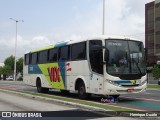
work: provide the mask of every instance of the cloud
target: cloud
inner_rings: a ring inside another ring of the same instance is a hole
[[[38,36],[34,37],[31,39],[27,40],[22,37],[23,36],[18,35],[17,38],[17,58],[22,57],[23,57],[25,53],[30,51],[36,49],[47,46],[54,43],[52,40],[52,42],[45,36]],[[0,61],[3,62],[2,59],[3,59],[4,59],[10,56],[11,55],[15,55],[14,50],[15,52],[15,38],[11,38],[7,40],[5,39],[0,39],[1,42],[0,47],[0,53],[3,54],[3,58],[1,56],[1,59]]]
[[[60,24],[56,26],[52,26],[52,28],[48,28],[47,32],[46,33],[42,33],[37,28],[36,33],[36,35],[28,32],[20,35],[18,35],[17,42],[17,56],[19,57],[23,56],[26,52],[42,47],[52,44],[59,41],[64,41],[70,39],[78,39],[88,37],[94,35],[98,35],[102,34],[102,6],[103,0],[99,1],[101,2],[97,2],[96,6],[89,10],[82,13],[79,9],[78,5],[75,6],[75,5],[71,7],[75,12],[71,19],[72,20],[67,20],[66,24],[64,19],[62,26],[61,24]],[[106,7],[105,14],[105,34],[108,35],[118,35],[134,37],[143,41],[144,43],[144,38],[145,16],[144,12],[145,8],[145,3],[153,1],[151,0],[106,0],[105,9]],[[4,29],[3,33],[4,34],[0,33],[0,52],[1,56],[0,58],[0,62],[3,62],[5,58],[9,56],[10,55],[14,55],[15,39],[14,37],[7,37],[10,36]],[[86,0],[92,4],[93,0]],[[4,26],[11,26],[6,23]]]

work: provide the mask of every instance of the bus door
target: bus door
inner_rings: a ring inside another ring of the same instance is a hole
[[[99,94],[102,93],[103,89],[103,52],[102,41],[100,40],[90,40],[89,43],[89,55],[90,67],[91,71],[90,76],[90,87],[91,93]]]

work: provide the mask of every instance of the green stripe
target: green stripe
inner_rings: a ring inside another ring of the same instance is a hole
[[[125,102],[122,104],[126,105],[130,105],[136,107],[144,107],[154,109],[156,110],[157,108],[159,111],[160,107],[160,103],[158,102],[159,103],[155,102],[153,102],[149,101],[151,102],[145,101],[135,101],[131,102]]]
[[[52,45],[50,46],[49,46],[35,50],[31,51],[31,53],[36,52],[37,52],[49,49],[54,48],[54,46]]]

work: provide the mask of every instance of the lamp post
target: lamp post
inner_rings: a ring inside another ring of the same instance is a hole
[[[103,14],[102,27],[102,35],[106,34],[105,33],[105,0],[103,0]]]
[[[14,80],[16,80],[16,56],[17,42],[17,26],[18,22],[25,22],[22,20],[18,20],[11,18],[9,19],[12,20],[16,22],[16,33],[15,46],[15,55],[14,68]]]

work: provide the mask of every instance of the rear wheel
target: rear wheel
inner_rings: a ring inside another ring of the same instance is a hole
[[[43,88],[41,85],[41,81],[39,80],[37,80],[37,85],[36,83],[37,88],[37,92],[40,93],[47,93],[49,90],[49,88]]]
[[[86,99],[90,97],[90,94],[86,93],[86,91],[84,83],[80,83],[78,87],[78,92],[79,98],[84,99]]]

